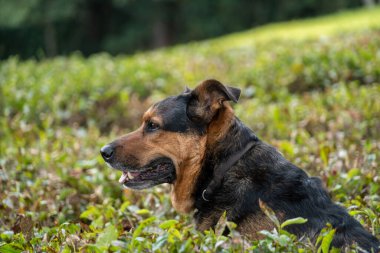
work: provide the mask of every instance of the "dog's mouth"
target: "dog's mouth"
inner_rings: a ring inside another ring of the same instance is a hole
[[[134,168],[127,168],[122,170],[123,173],[118,182],[129,188],[136,189],[144,189],[152,187],[159,184],[168,183],[172,183],[175,179],[176,175],[175,171],[175,167],[171,159],[167,158],[160,158],[152,161],[148,164],[143,167],[138,169]]]

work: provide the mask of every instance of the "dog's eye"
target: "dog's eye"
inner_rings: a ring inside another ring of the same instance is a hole
[[[149,131],[154,131],[159,129],[160,128],[159,125],[151,121],[148,121],[146,124],[146,130]]]

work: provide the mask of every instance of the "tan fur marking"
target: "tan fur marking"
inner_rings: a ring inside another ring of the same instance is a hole
[[[156,112],[155,111],[154,106],[152,106],[143,114],[142,119],[143,123],[144,122],[155,116]]]
[[[148,119],[152,121],[155,123],[162,125],[163,124],[162,119],[161,117],[153,116]]]
[[[275,229],[275,224],[271,221],[269,217],[264,214],[264,213],[261,212],[255,215],[250,215],[240,223],[237,230],[245,236],[252,240],[260,240],[264,238],[265,236],[259,233],[261,230],[265,230],[269,231],[273,230],[274,227]],[[280,222],[282,222],[285,215],[281,212],[276,212],[276,215]]]
[[[174,208],[179,212],[187,213],[194,209],[194,200],[192,196],[196,181],[199,175],[205,153],[206,141],[206,136],[200,136],[188,133],[184,134],[159,130],[153,133],[143,134],[143,124],[139,129],[121,138],[119,143],[122,147],[122,154],[118,155],[125,156],[131,154],[137,159],[140,167],[159,157],[169,157],[173,162],[176,168],[176,179],[173,184],[171,192],[171,200]],[[154,115],[154,112],[150,111],[149,113],[144,115],[144,120],[153,119],[160,120],[158,116]]]
[[[200,223],[196,224],[196,228],[198,231],[202,231],[202,232],[210,229],[213,225],[213,219],[210,217],[203,219]]]
[[[238,231],[252,240],[260,240],[264,238],[266,236],[264,236],[259,233],[258,232],[262,230],[266,230],[271,231],[275,226],[275,225],[265,214],[261,213],[260,214],[252,215],[248,216],[240,225],[239,223]]]
[[[208,230],[217,223],[221,216],[222,216],[223,212],[224,211],[214,211],[209,217],[205,217],[196,224],[196,229],[200,231],[204,231]]]
[[[234,112],[229,102],[225,101],[223,103],[223,107],[221,108],[216,116],[210,124],[207,132],[208,138],[207,143],[208,147],[213,146],[214,143],[219,140],[226,135],[233,121],[234,117]]]
[[[194,200],[192,195],[194,191],[194,188],[200,172],[204,157],[205,153],[206,137],[192,137],[192,138],[181,136],[180,139],[180,144],[178,147],[181,154],[186,154],[186,158],[182,156],[181,163],[177,167],[177,177],[173,185],[171,193],[171,199],[173,206],[176,210],[180,212],[187,213],[194,209]]]

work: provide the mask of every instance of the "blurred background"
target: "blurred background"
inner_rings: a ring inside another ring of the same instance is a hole
[[[0,57],[4,59],[12,55],[18,55],[23,58],[34,57],[50,57],[58,55],[66,55],[74,51],[79,51],[86,56],[96,52],[105,51],[113,54],[128,53],[213,37],[250,28],[271,22],[282,21],[298,18],[311,17],[351,8],[374,5],[376,0],[280,0],[222,0],[218,1],[208,0],[65,0],[20,0],[14,1],[0,0]]]

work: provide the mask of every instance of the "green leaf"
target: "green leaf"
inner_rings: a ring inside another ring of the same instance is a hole
[[[70,253],[71,251],[68,245],[66,245],[60,253]]]
[[[282,246],[283,246],[283,247],[288,245],[291,241],[291,239],[285,235],[280,235],[278,239],[278,243]]]
[[[19,253],[23,251],[19,249],[16,249],[9,244],[5,244],[5,245],[0,246],[0,253]]]
[[[168,234],[164,234],[166,235],[159,236],[154,244],[153,243],[152,250],[154,251],[158,250],[164,246],[167,241],[168,237]]]
[[[84,218],[86,219],[93,220],[97,218],[101,215],[101,213],[97,207],[93,206],[89,206],[87,210],[81,213],[80,218]]]
[[[104,252],[98,248],[100,247],[97,247],[97,246],[93,244],[88,244],[90,245],[86,245],[85,248],[89,250],[89,252],[94,252],[99,253]]]
[[[134,239],[139,236],[145,227],[149,225],[156,220],[156,217],[151,217],[149,218],[148,218],[140,222],[139,226],[137,227],[133,233],[133,239]]]
[[[341,251],[341,249],[333,247],[331,248],[329,253],[340,253]]]
[[[226,212],[225,210],[219,219],[218,222],[215,227],[215,233],[217,236],[221,236],[225,230],[225,229],[227,225],[227,217]]]
[[[259,232],[259,233],[264,235],[268,238],[274,241],[278,241],[279,240],[279,236],[278,235],[266,230],[262,230],[260,231]]]
[[[280,224],[278,219],[275,213],[265,202],[260,199],[259,200],[259,205],[262,211],[265,213],[267,217],[269,217],[272,222],[274,222],[277,228],[280,227]]]
[[[179,222],[176,220],[168,220],[163,222],[158,226],[162,229],[167,229],[173,226]]]
[[[300,217],[296,217],[298,218],[289,219],[284,222],[281,224],[281,228],[283,228],[289,225],[298,224],[303,224],[307,222],[308,220],[304,218]]]
[[[349,170],[347,174],[347,179],[349,180],[358,175],[360,175],[361,172],[360,171],[358,168],[353,168]]]
[[[150,214],[150,211],[146,209],[139,209],[141,210],[137,210],[136,213],[136,214],[141,215],[146,215]]]
[[[188,239],[187,239],[185,243],[182,244],[180,250],[179,248],[179,253],[188,252],[193,252],[192,241],[192,239],[190,238]]]
[[[106,227],[103,232],[100,233],[96,241],[95,247],[96,246],[99,248],[108,248],[113,240],[116,240],[118,237],[118,231],[114,225],[110,225]]]
[[[330,148],[326,146],[325,146],[321,148],[320,151],[320,156],[322,160],[323,161],[325,166],[329,165],[328,164],[328,159],[330,151]]]
[[[152,223],[156,220],[156,217],[152,216],[154,217],[150,217],[140,222],[139,226],[137,227],[133,233],[132,238],[132,240],[129,246],[129,250],[131,250],[131,252],[134,248],[137,240],[136,239],[143,231],[145,227],[146,227]]]
[[[123,212],[121,213],[125,212],[125,211],[128,207],[130,204],[130,202],[129,201],[125,201],[121,206],[119,210],[121,211],[119,212]]]
[[[102,228],[104,224],[103,218],[101,215],[100,217],[96,219],[91,222],[91,228],[94,229],[100,229]]]
[[[182,236],[180,232],[176,229],[174,228],[170,228],[169,233],[175,237],[180,240],[182,240]]]
[[[328,253],[329,251],[330,245],[334,237],[335,231],[335,229],[330,230],[325,236],[324,236],[322,240],[321,247],[320,247],[322,251],[322,253]]]

